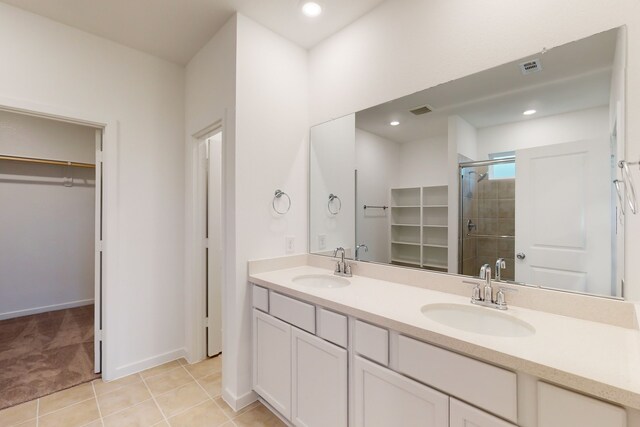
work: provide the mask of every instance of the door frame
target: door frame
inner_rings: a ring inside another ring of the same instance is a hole
[[[98,322],[94,322],[95,334],[101,341],[101,369],[103,380],[109,380],[114,379],[115,371],[115,348],[110,347],[109,324],[112,320],[107,308],[113,284],[118,282],[118,192],[118,123],[115,119],[103,116],[99,117],[79,111],[74,111],[63,107],[37,103],[27,100],[4,97],[0,97],[0,110],[71,123],[90,127],[102,130],[102,201],[102,217],[97,210],[95,214],[96,225],[101,221],[102,229],[102,241],[96,227],[95,246],[96,252],[102,250],[102,284],[97,283],[101,276],[96,273],[94,285],[95,289],[101,289],[101,295],[94,295],[94,305],[96,309],[96,319],[102,319],[102,330]],[[100,193],[96,188],[96,204]]]
[[[221,183],[221,196],[222,248],[226,247],[227,236],[226,229],[226,198],[227,190],[224,159],[226,155],[227,139],[223,119],[217,119],[207,126],[191,135],[187,141],[186,170],[186,215],[185,288],[185,312],[187,317],[185,322],[186,352],[186,358],[190,363],[194,363],[207,357],[206,324],[206,308],[207,284],[206,275],[201,273],[205,267],[204,260],[200,255],[203,248],[203,230],[201,226],[203,222],[206,201],[201,198],[202,185],[200,181],[201,175],[199,152],[199,144],[215,134],[222,132],[221,155],[222,160]],[[222,272],[221,301],[225,300],[225,264],[226,260],[223,249]],[[222,321],[224,326],[224,315]]]

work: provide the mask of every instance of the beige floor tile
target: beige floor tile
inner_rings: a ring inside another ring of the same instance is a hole
[[[98,396],[98,402],[102,416],[104,417],[124,409],[151,398],[151,396],[145,384],[141,382],[127,386],[110,393]]]
[[[25,421],[35,418],[37,409],[37,401],[35,400],[14,406],[0,411],[0,426],[12,426]]]
[[[163,416],[153,400],[148,400],[146,401],[117,413],[108,416],[103,419],[105,427],[146,427],[151,426],[163,420]]]
[[[162,421],[158,423],[153,425],[153,427],[170,427],[170,424],[163,420],[164,421]]]
[[[123,387],[140,382],[141,382],[141,378],[139,374],[134,374],[113,381],[107,382],[103,381],[102,379],[94,380],[93,383],[95,389],[96,395],[100,396],[100,395],[112,392],[122,388]]]
[[[41,416],[51,412],[94,397],[94,392],[91,383],[85,383],[44,397],[40,399],[39,415]]]
[[[222,377],[221,373],[216,373],[197,379],[198,383],[206,390],[210,397],[214,398],[220,396],[221,392],[222,381]]]
[[[222,368],[222,356],[218,356],[190,365],[186,365],[185,367],[196,379],[215,373],[221,372]]]
[[[155,375],[161,374],[181,366],[178,360],[175,360],[170,362],[148,369],[140,373],[141,376],[146,379]]]
[[[193,382],[156,397],[156,402],[164,414],[167,418],[171,417],[185,410],[209,399],[208,396],[197,383]]]
[[[103,426],[101,418],[97,420],[92,422],[86,425],[82,426],[83,427],[101,427]]]
[[[169,419],[170,425],[173,427],[218,427],[228,422],[230,420],[217,405],[213,401],[209,400],[201,404],[177,415]]]
[[[185,358],[182,358],[178,359],[178,362],[183,366],[187,365],[189,364],[187,360]]]
[[[245,412],[233,419],[234,423],[239,427],[286,427],[286,425],[275,415],[263,405],[259,405],[253,409]]]
[[[261,405],[259,401],[256,401],[245,407],[236,412],[221,398],[223,397],[218,397],[213,399],[217,405],[218,405],[229,418],[233,418],[239,415],[260,405]]]
[[[194,382],[192,377],[181,367],[178,369],[174,369],[164,373],[157,375],[145,380],[151,391],[155,396],[161,394],[190,382]]]
[[[83,426],[95,420],[99,419],[99,413],[96,400],[94,398],[64,408],[58,411],[53,412],[39,418],[38,423],[39,427],[72,427]]]
[[[35,418],[28,421],[16,425],[13,427],[37,427],[37,418],[36,420]]]

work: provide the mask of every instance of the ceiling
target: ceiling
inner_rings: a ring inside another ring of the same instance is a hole
[[[609,103],[611,72],[615,49],[617,30],[614,29],[537,54],[388,102],[357,113],[356,120],[357,127],[397,142],[409,142],[447,134],[448,120],[449,115],[459,115],[477,128],[481,128],[537,118],[605,105]],[[519,64],[536,57],[542,61],[542,71],[526,75],[521,74]],[[416,117],[409,110],[426,104],[433,108],[433,112]],[[532,116],[522,116],[523,111],[534,108],[538,112]],[[400,121],[401,125],[393,127],[388,124],[394,120]]]
[[[385,0],[318,0],[323,6],[323,14],[316,18],[308,18],[300,12],[300,0],[7,0],[0,0],[6,3],[133,48],[137,49],[182,65],[186,64],[213,36],[236,10],[304,48],[310,48],[354,21],[374,8]]]

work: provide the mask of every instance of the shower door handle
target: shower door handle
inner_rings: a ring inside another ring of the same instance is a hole
[[[524,260],[526,258],[526,254],[525,254],[521,252],[520,252],[516,254],[517,259],[522,260]]]

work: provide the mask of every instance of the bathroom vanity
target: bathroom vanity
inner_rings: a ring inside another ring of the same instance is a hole
[[[253,383],[255,392],[293,426],[396,426],[565,427],[631,427],[640,422],[640,338],[633,303],[525,288],[507,296],[508,310],[503,311],[471,305],[472,284],[462,283],[462,278],[430,272],[364,263],[352,263],[354,277],[342,278],[333,275],[334,260],[323,256],[305,255],[249,263],[253,302]],[[600,312],[600,318],[589,320],[587,312]]]

